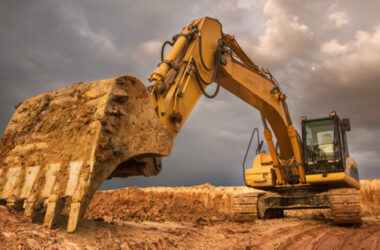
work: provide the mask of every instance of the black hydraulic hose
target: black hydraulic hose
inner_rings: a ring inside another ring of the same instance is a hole
[[[251,146],[252,141],[256,131],[257,135],[258,146],[259,145],[260,145],[259,131],[258,128],[255,127],[253,130],[253,131],[251,135],[249,143],[245,154],[242,166],[243,168],[243,179],[246,186],[247,186],[245,175],[245,164],[249,151],[249,150]],[[256,154],[259,153],[256,149]]]
[[[171,45],[172,47],[174,44],[174,42],[166,41],[165,41],[162,46],[161,49],[161,61],[164,61],[164,51],[167,44]]]
[[[214,71],[210,82],[205,81],[202,77],[193,58],[192,63],[194,67],[194,71],[196,78],[198,84],[203,95],[204,95],[208,98],[212,98],[216,97],[220,90],[221,74],[220,69],[221,51],[219,47],[214,54],[214,58],[213,63],[211,68],[207,67],[204,62],[203,58],[202,49],[202,37],[200,31],[195,28],[190,34],[184,34],[180,33],[173,37],[173,42],[165,41],[162,46],[161,51],[161,63],[165,62],[170,64],[170,66],[175,68],[178,75],[178,66],[176,66],[174,61],[170,61],[165,61],[164,56],[164,51],[167,44],[171,45],[172,47],[179,36],[184,36],[186,39],[184,47],[178,59],[174,60],[177,62],[181,63],[188,49],[190,41],[189,40],[194,38],[194,34],[199,32],[199,52],[202,65],[208,72],[214,69]],[[213,83],[217,78],[216,82],[217,86],[213,94],[208,94],[202,84],[209,85]]]
[[[217,86],[214,93],[211,95],[207,93],[203,87],[201,82],[199,78],[201,77],[197,74],[199,73],[195,73],[195,74],[197,81],[198,84],[203,95],[207,96],[205,97],[212,99],[210,98],[215,98],[217,95],[220,89],[220,85],[221,84],[217,83]]]
[[[198,69],[194,60],[192,61],[194,66],[194,71],[197,81],[198,84],[203,95],[204,95],[208,98],[212,98],[216,97],[220,89],[220,82],[221,78],[220,67],[220,52],[221,51],[217,50],[214,56],[214,65],[216,65],[215,70],[213,74],[212,80],[210,82],[206,82],[200,75]],[[206,85],[208,85],[212,83],[215,79],[215,73],[217,76],[217,86],[215,92],[212,94],[211,95],[206,92],[202,85],[202,83]]]
[[[161,62],[164,62],[164,51],[167,44],[171,45],[172,46],[174,45],[179,36],[184,36],[186,40],[184,47],[180,55],[179,59],[174,60],[180,63],[183,59],[188,49],[189,45],[189,39],[193,37],[191,34],[184,34],[180,33],[175,36],[174,37],[172,42],[168,41],[165,41],[162,46],[161,51]],[[174,64],[174,62],[172,62],[171,65],[172,67]]]
[[[215,67],[215,66],[214,62],[210,68],[206,66],[206,65],[203,59],[202,46],[202,36],[200,31],[198,31],[199,33],[198,39],[199,43],[198,49],[199,47],[199,53],[202,65],[207,71],[210,71],[214,69]]]
[[[196,75],[198,75],[200,82],[201,82],[206,85],[208,85],[212,84],[216,77],[217,72],[216,69],[213,73],[213,75],[210,81],[211,82],[208,82],[202,78],[200,74],[199,75],[199,71],[198,67],[195,62],[193,58],[192,63],[193,64],[195,71]]]

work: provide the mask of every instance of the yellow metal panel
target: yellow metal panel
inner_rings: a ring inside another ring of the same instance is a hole
[[[267,154],[263,153],[259,155],[261,155],[261,163],[264,164],[268,164],[272,163],[273,165],[272,160],[272,158],[270,154]]]
[[[338,172],[340,173],[330,173],[325,177],[323,177],[323,174],[306,175],[306,182],[312,184],[332,183],[345,183],[349,185],[359,189],[360,187],[360,182],[359,182],[343,172]]]
[[[167,94],[164,96],[158,93],[152,94],[153,102],[158,108],[158,115],[163,123],[174,136],[178,133],[200,97],[201,97],[202,93],[198,85],[195,75],[188,70],[190,66],[190,62],[192,58],[197,64],[200,73],[203,79],[207,81],[211,80],[214,71],[206,71],[199,63],[200,61],[198,37],[196,34],[196,38],[190,43],[177,75]],[[193,25],[197,23],[199,31],[202,35],[202,44],[203,58],[206,65],[208,66],[212,65],[214,58],[214,53],[217,49],[218,41],[221,37],[221,25],[218,20],[206,17],[195,20],[188,26],[183,29],[181,33],[189,33]],[[163,62],[155,71],[149,80],[155,80],[157,84],[161,80],[154,76],[160,74],[165,78],[169,73],[167,64]],[[175,45],[168,54],[165,60],[173,60],[182,52],[183,46],[177,46]],[[170,115],[174,112],[179,112],[182,116],[182,121],[178,124],[174,124],[170,119]],[[182,97],[178,97],[179,91],[183,93]],[[205,84],[204,88],[208,87]]]
[[[257,173],[256,174],[252,174],[246,175],[246,182],[248,186],[253,187],[269,187],[274,186],[272,182],[272,177],[269,173],[267,178],[264,178],[262,172],[261,174]]]
[[[287,129],[288,127],[285,110],[283,103],[278,100],[275,95],[270,94],[275,85],[272,81],[234,61],[230,57],[226,56],[227,64],[222,67],[222,73],[221,86],[247,103],[258,109],[261,113],[268,121],[274,133],[279,144],[281,155],[283,159],[289,159],[293,157],[293,151]]]
[[[269,187],[274,186],[272,174],[271,169],[273,168],[272,165],[262,165],[262,163],[266,164],[272,162],[271,156],[270,155],[265,153],[261,153],[261,154],[256,155],[255,160],[254,158],[253,168],[249,169],[246,170],[245,175],[246,182],[248,186],[253,187]]]

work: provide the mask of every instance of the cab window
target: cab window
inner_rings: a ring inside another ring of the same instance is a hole
[[[314,164],[321,161],[333,162],[334,161],[339,160],[339,139],[336,132],[335,124],[334,119],[325,119],[327,120],[312,121],[305,123],[306,148],[307,160],[308,164]]]

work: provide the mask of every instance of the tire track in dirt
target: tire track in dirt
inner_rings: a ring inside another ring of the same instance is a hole
[[[300,249],[304,250],[325,249],[378,249],[379,245],[380,221],[372,221],[367,217],[362,227],[343,227],[334,225],[331,221],[298,220],[285,218],[285,219],[270,220],[239,224],[237,223],[224,223],[197,228],[198,235],[191,236],[179,245],[179,249]]]
[[[312,227],[297,234],[291,237],[280,245],[279,249],[285,249],[289,248],[294,249],[378,249],[379,243],[378,236],[380,232],[380,226],[379,222],[371,226],[369,222],[365,222],[361,227],[351,226],[337,226],[333,224],[328,224]]]
[[[289,249],[287,248],[296,249],[305,249],[305,244],[303,243],[307,242],[311,245],[319,236],[320,238],[320,230],[325,228],[327,226],[324,224],[314,225],[313,223],[304,225],[304,223],[296,227],[296,229],[290,230],[289,230],[286,235],[285,232],[283,238],[287,238],[286,240],[281,243],[278,247],[278,249]],[[289,234],[290,231],[290,236]]]
[[[359,230],[352,230],[351,238],[347,235],[345,235],[345,238],[342,244],[342,249],[357,249],[356,246],[357,242],[361,242],[361,248],[368,249],[379,249],[380,247],[380,232],[379,227],[368,221],[366,221],[360,226]],[[370,240],[372,238],[375,240]]]
[[[299,232],[301,228],[305,229],[305,225],[309,226],[301,221],[296,219],[292,219],[284,218],[286,219],[265,220],[263,226],[262,231],[263,229],[263,234],[258,243],[258,247],[263,249],[267,248],[271,248],[275,247],[280,248],[284,241],[286,241],[290,239]]]

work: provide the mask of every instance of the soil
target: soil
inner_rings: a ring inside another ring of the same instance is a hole
[[[192,187],[166,188],[168,187],[142,188],[135,187],[108,191],[99,191],[95,194],[84,219],[80,220],[76,233],[72,234],[66,233],[67,216],[62,216],[56,228],[50,231],[42,226],[40,222],[30,224],[21,211],[17,211],[12,208],[0,206],[0,249],[112,249],[252,249],[380,249],[380,217],[378,204],[380,193],[380,180],[371,180],[362,182],[361,197],[363,224],[359,226],[338,226],[334,224],[329,216],[329,210],[300,210],[287,212],[285,218],[268,220],[257,220],[252,222],[238,223],[231,220],[229,215],[230,203],[230,195],[237,192],[245,192],[250,189],[243,187],[214,187],[208,184]]]

